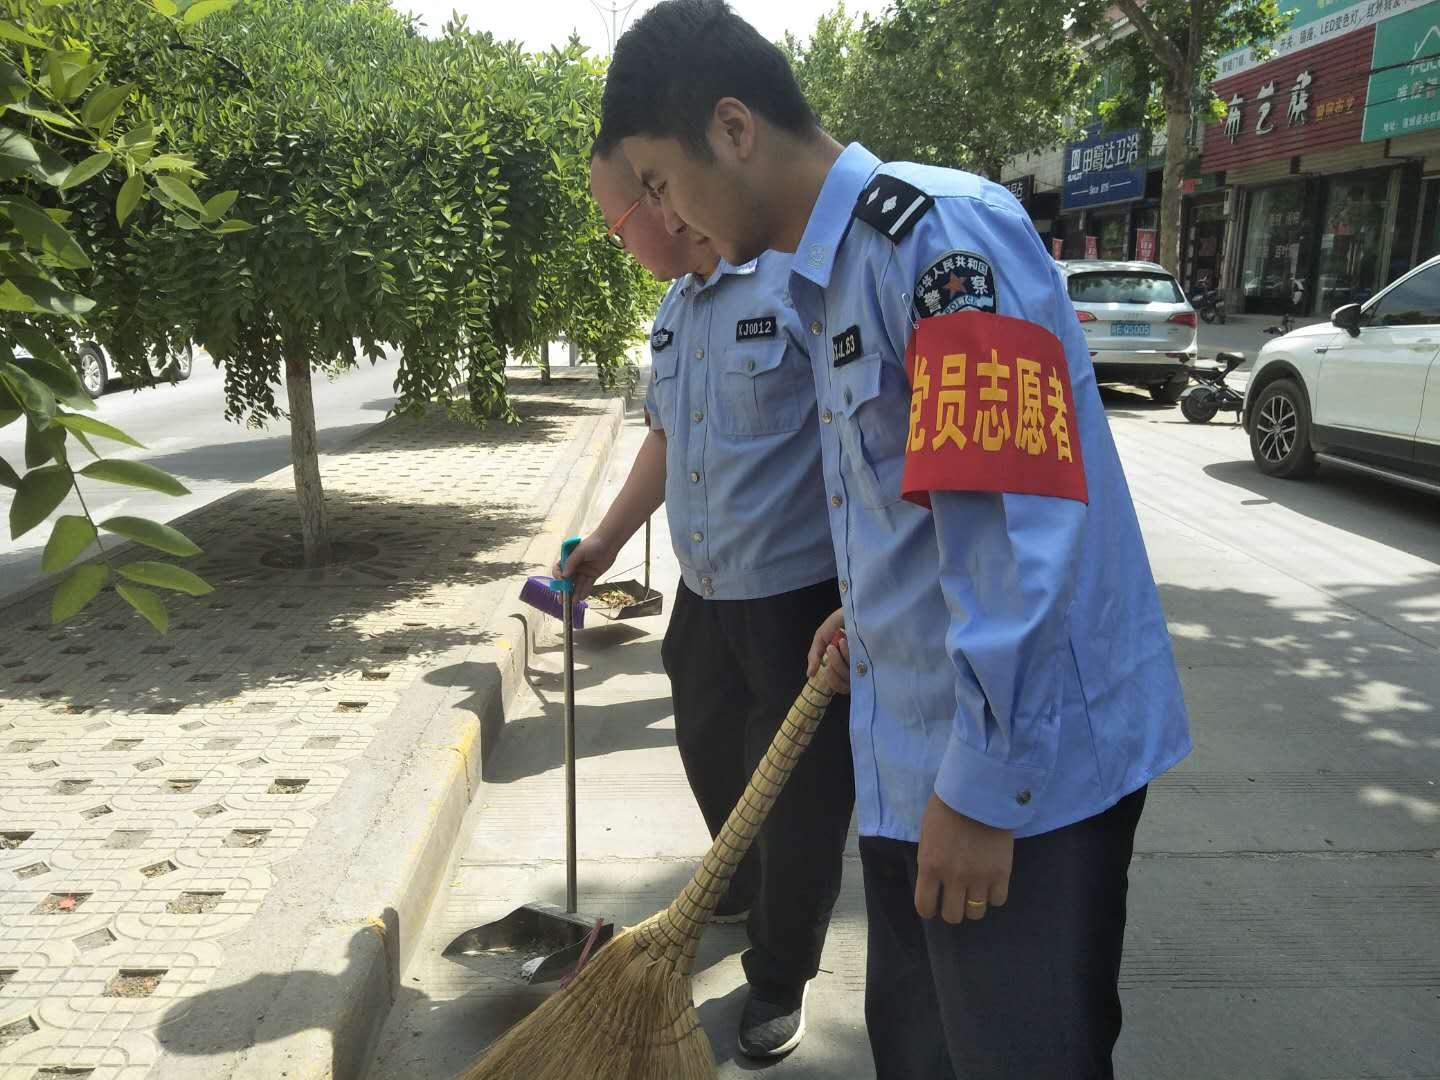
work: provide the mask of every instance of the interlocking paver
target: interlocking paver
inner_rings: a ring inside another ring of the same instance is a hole
[[[217,587],[210,597],[170,599],[172,633],[161,639],[109,593],[64,628],[49,626],[44,595],[7,609],[0,624],[0,1080],[55,1076],[142,1080],[162,1052],[153,1031],[166,1010],[204,990],[225,962],[224,939],[248,923],[346,780],[387,728],[387,719],[431,661],[453,645],[480,641],[488,613],[471,608],[477,585],[535,570],[522,557],[566,477],[566,448],[612,400],[589,376],[560,376],[546,389],[529,372],[511,372],[522,427],[492,424],[481,430],[438,416],[389,422],[358,445],[321,461],[333,534],[364,559],[322,570],[286,569],[296,513],[288,469],[203,512],[184,526],[206,553],[187,564]]]

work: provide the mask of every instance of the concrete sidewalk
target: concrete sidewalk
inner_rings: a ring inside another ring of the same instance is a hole
[[[48,592],[4,609],[0,633],[0,1080],[66,1077],[96,1080],[354,1077],[407,963],[524,656],[524,625],[508,621],[520,575],[542,569],[601,478],[624,408],[587,373],[565,373],[543,388],[532,371],[510,372],[523,426],[492,425],[483,431],[443,419],[393,419],[322,464],[333,531],[348,561],[323,571],[289,570],[280,559],[297,514],[288,469],[190,516],[181,525],[206,553],[188,564],[217,587],[210,597],[172,601],[172,630],[162,639],[110,594],[63,628],[48,625]]]
[[[1335,1080],[1440,1077],[1440,584],[1440,518],[1411,499],[1341,478],[1308,486],[1268,480],[1250,465],[1243,434],[1228,426],[1194,427],[1170,410],[1122,398],[1109,408],[1165,600],[1192,712],[1196,753],[1152,788],[1131,877],[1131,917],[1122,987],[1127,1019],[1117,1058],[1119,1076],[1172,1080]],[[560,653],[554,649],[534,662],[470,814],[458,856],[381,1041],[367,1080],[447,1080],[551,990],[475,973],[438,955],[452,937],[530,900],[564,902]],[[667,904],[683,885],[709,841],[674,749],[672,712],[659,654],[664,616],[630,625],[589,627],[577,636],[580,908],[629,925]],[[860,870],[852,839],[842,895],[809,1006],[809,1033],[796,1054],[765,1069],[778,1077],[865,1079],[874,1076],[863,1026],[865,919]],[[707,932],[697,967],[696,1000],[727,1080],[761,1067],[735,1055],[735,1027],[743,998],[742,929],[716,926]],[[615,493],[644,432],[633,419],[613,459],[605,493]],[[657,583],[671,601],[676,577],[661,513],[656,517]],[[618,565],[639,561],[638,539]]]

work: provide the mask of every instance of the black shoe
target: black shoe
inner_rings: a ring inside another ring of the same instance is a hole
[[[718,903],[710,919],[711,924],[737,924],[746,922],[750,914],[752,905],[752,899],[748,897],[738,897],[728,890]]]
[[[792,1051],[799,1044],[805,1033],[804,1001],[808,993],[808,982],[798,990],[773,997],[765,990],[766,997],[753,988],[744,1008],[739,1026],[738,1049],[750,1058],[772,1058],[782,1056]]]

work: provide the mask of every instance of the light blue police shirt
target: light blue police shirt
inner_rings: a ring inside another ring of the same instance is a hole
[[[705,281],[692,274],[674,282],[657,312],[651,339],[652,374],[646,405],[649,423],[666,434],[666,508],[674,546],[687,588],[706,599],[741,600],[774,596],[831,579],[836,574],[822,477],[816,403],[807,354],[788,292],[790,257],[769,251],[741,267],[722,262]]]
[[[887,164],[853,143],[829,172],[793,260],[790,289],[808,346],[820,409],[825,485],[849,639],[852,683],[851,730],[861,833],[917,842],[922,812],[932,792],[959,813],[1025,837],[1059,828],[1101,812],[1178,762],[1190,749],[1187,717],[1165,620],[1126,482],[1100,400],[1085,340],[1057,268],[1016,200],[1005,188],[964,172],[906,163]],[[1061,339],[1070,370],[1089,502],[1019,494],[933,492],[933,512],[899,498],[912,396],[904,356],[919,311],[938,315],[963,305],[1035,322]],[[862,198],[878,195],[868,221],[854,216]]]

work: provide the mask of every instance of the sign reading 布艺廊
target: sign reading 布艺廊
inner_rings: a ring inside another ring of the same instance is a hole
[[[1066,210],[1134,200],[1144,197],[1148,156],[1142,148],[1142,133],[1132,128],[1102,134],[1098,123],[1085,128],[1085,139],[1067,145],[1065,151],[1062,205]]]
[[[1431,4],[1386,21],[1376,31],[1367,95],[1369,104],[1365,112],[1362,140],[1367,141],[1393,138],[1440,126],[1440,2]]]

